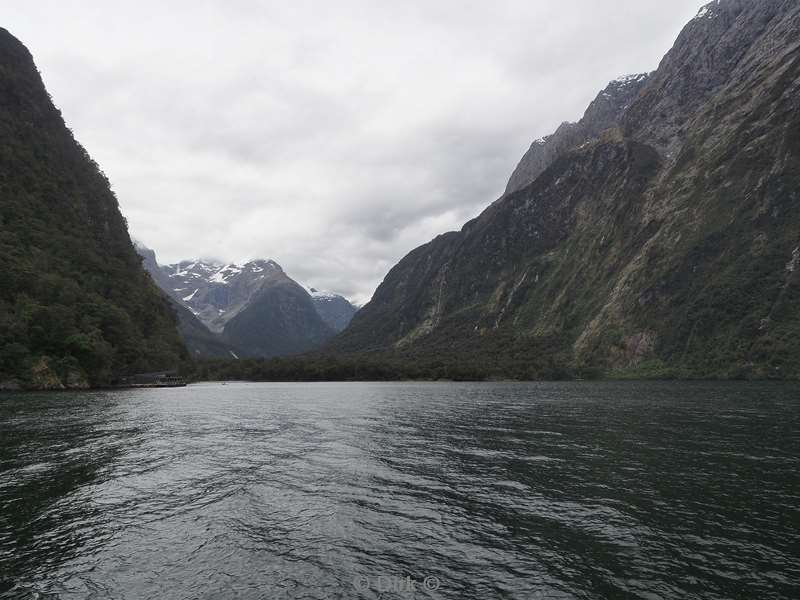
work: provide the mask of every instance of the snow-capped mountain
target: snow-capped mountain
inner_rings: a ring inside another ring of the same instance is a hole
[[[312,287],[307,289],[318,313],[328,326],[338,333],[344,330],[349,324],[358,309],[349,301],[341,295],[325,291],[320,291]]]
[[[286,276],[278,264],[270,260],[256,260],[238,264],[222,264],[212,261],[194,260],[159,266],[163,281],[167,284],[166,291],[192,311],[210,330],[219,333],[223,331],[225,324],[247,307],[254,297],[263,286],[265,282]]]
[[[253,356],[275,356],[306,351],[318,346],[346,327],[356,310],[345,298],[337,294],[305,288],[290,278],[276,262],[271,260],[255,260],[239,263],[224,264],[218,261],[206,259],[186,260],[171,264],[159,265],[152,250],[137,242],[137,250],[144,259],[144,266],[154,280],[173,300],[193,313],[209,331],[238,350],[237,354]]]

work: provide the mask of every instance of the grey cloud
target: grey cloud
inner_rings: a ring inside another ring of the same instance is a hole
[[[239,0],[111,3],[94,0],[7,0],[0,11],[3,24],[30,48],[58,105],[78,138],[109,175],[133,234],[155,249],[164,263],[201,255],[233,260],[271,256],[299,281],[366,300],[391,266],[416,246],[447,230],[457,229],[495,199],[532,139],[552,132],[563,120],[576,120],[600,88],[617,75],[654,69],[681,27],[701,5],[703,0],[622,0],[614,3],[580,0],[554,2],[434,0],[344,0],[334,3]]]

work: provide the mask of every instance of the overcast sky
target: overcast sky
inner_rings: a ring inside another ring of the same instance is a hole
[[[442,232],[458,228],[501,194],[512,170],[532,140],[550,133],[564,120],[577,120],[598,91],[619,75],[653,70],[680,30],[704,2],[700,0],[489,0],[185,1],[2,0],[0,23],[27,45],[68,125],[109,177],[133,236],[155,249],[162,264],[199,256],[235,261],[256,257],[273,258],[300,283],[340,292],[360,302],[368,299],[387,271],[410,250]]]

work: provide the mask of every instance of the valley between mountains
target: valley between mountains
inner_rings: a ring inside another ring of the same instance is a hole
[[[509,178],[504,194],[458,231],[447,232],[408,253],[386,275],[368,303],[359,310],[342,296],[301,286],[271,259],[229,264],[198,260],[161,265],[154,251],[132,241],[109,180],[69,131],[49,96],[28,50],[6,30],[0,30],[0,283],[0,388],[49,389],[108,385],[131,373],[176,368],[199,378],[245,379],[494,378],[536,379],[613,377],[797,379],[800,375],[800,4],[795,0],[713,0],[688,23],[654,71],[620,77],[601,91],[579,119],[532,143]]]

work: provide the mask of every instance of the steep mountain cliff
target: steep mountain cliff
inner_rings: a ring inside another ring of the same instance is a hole
[[[380,351],[480,369],[485,373],[537,377],[587,372],[650,375],[800,377],[800,151],[800,4],[793,0],[719,0],[706,6],[686,27],[654,73],[640,80],[592,130],[584,122],[583,133],[545,153],[548,141],[534,145],[513,176],[507,193],[459,231],[448,233],[415,250],[391,270],[375,294],[331,348],[340,352]]]
[[[175,318],[167,303],[145,273],[129,238],[125,221],[104,174],[74,138],[50,99],[28,50],[4,29],[0,29],[0,260],[3,270],[0,280],[0,385],[6,387],[58,388],[108,384],[123,374],[175,367],[186,352],[177,334]]]
[[[602,135],[605,131],[619,126],[621,117],[637,97],[649,78],[650,74],[639,74],[622,77],[610,83],[595,99],[587,109],[582,119],[576,123],[565,122],[553,134],[534,141],[512,174],[505,191],[505,195],[518,190],[533,182],[557,158],[570,150]]]

